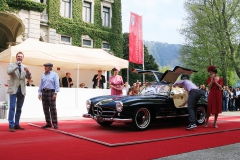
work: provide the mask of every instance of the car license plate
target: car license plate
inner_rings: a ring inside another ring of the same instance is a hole
[[[96,119],[94,119],[98,122],[103,122],[103,117],[96,116]]]

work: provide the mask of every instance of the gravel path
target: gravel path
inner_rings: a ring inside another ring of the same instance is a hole
[[[233,144],[219,147],[201,150],[194,151],[186,153],[175,155],[165,157],[157,159],[158,160],[240,160],[240,143],[236,143],[237,144]],[[240,116],[240,112],[238,111],[234,112],[224,112],[220,115],[227,116]],[[240,142],[240,138],[239,141]],[[240,123],[240,120],[239,121]]]
[[[239,160],[240,158],[240,143],[238,143],[234,144],[225,146],[208,149],[201,150],[185,153],[177,155],[170,156],[157,159],[158,160]]]

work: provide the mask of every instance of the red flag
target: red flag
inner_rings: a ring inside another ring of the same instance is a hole
[[[136,14],[131,12],[130,19],[130,23],[129,40],[129,62],[132,62],[138,64],[143,64],[143,50],[142,33],[142,17]]]

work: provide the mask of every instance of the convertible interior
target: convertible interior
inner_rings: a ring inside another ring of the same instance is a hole
[[[171,87],[171,84],[173,84],[178,78],[181,74],[185,74],[190,75],[194,72],[198,72],[197,71],[185,68],[178,66],[177,66],[172,70],[168,70],[163,73],[157,71],[147,70],[135,69],[131,69],[132,72],[137,73],[153,75],[155,76],[157,82],[163,83],[170,84],[170,86],[168,85],[158,85],[154,86],[155,88],[155,94],[163,95],[167,95],[168,96],[170,91],[170,97],[173,98],[174,104],[176,108],[180,108],[187,107],[187,104],[184,105],[186,106],[180,107],[178,106],[182,105],[186,100],[187,102],[188,95],[187,90],[186,92],[183,88],[175,87],[176,88]],[[143,95],[142,92],[139,94]],[[171,88],[171,92],[170,90]]]
[[[173,86],[170,94],[171,98],[173,98],[174,104],[176,108],[184,108],[182,107],[178,107],[185,102],[186,100],[187,102],[188,95],[187,91],[186,91],[182,88],[176,87],[174,88]],[[187,103],[186,105],[183,107],[187,107]]]

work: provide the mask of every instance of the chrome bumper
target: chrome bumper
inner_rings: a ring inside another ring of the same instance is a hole
[[[132,122],[132,119],[131,118],[127,119],[112,118],[107,118],[101,117],[93,116],[90,114],[83,114],[83,117],[86,118],[91,118],[95,120],[95,121],[106,122],[114,122],[127,123]]]
[[[88,118],[92,118],[94,117],[90,114],[83,114],[83,116],[81,117]]]

